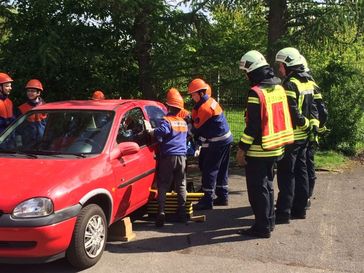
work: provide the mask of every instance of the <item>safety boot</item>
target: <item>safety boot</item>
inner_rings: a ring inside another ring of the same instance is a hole
[[[165,213],[159,213],[156,219],[155,225],[157,226],[155,227],[163,227],[165,223]]]
[[[262,231],[256,230],[254,226],[253,226],[248,229],[239,230],[238,233],[238,234],[250,237],[265,238],[270,238],[271,236],[271,232],[269,230],[265,231]]]
[[[275,224],[289,224],[290,222],[290,216],[289,214],[285,214],[277,213],[276,211],[275,216]]]
[[[213,204],[211,203],[204,202],[200,200],[199,202],[193,205],[193,210],[197,211],[202,210],[209,210],[213,209]]]
[[[217,197],[217,198],[213,200],[213,205],[216,206],[228,206],[228,199],[223,198],[219,197]]]

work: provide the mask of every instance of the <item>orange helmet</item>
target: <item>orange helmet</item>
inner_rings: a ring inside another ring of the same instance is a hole
[[[196,78],[189,83],[188,88],[188,94],[192,94],[193,93],[204,90],[208,90],[209,87],[207,83],[203,80],[199,78]]]
[[[97,91],[94,92],[91,99],[94,100],[101,100],[105,99],[105,97],[102,91],[97,90]]]
[[[29,80],[25,87],[25,89],[36,89],[42,91],[43,91],[43,87],[41,82],[39,80],[35,79],[30,79],[32,80]]]
[[[207,87],[206,93],[210,98],[212,94],[211,86],[208,84],[207,83],[208,89]]]
[[[169,107],[170,106],[180,109],[183,109],[184,107],[184,102],[182,97],[179,92],[176,88],[170,88],[167,93],[167,99],[166,103]]]
[[[13,80],[8,74],[4,73],[0,73],[0,84],[8,83],[9,82],[13,82]]]

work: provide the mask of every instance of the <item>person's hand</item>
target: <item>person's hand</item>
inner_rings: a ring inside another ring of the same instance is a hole
[[[154,130],[151,125],[151,124],[148,120],[144,120],[144,123],[145,129],[147,132],[148,133],[153,136],[154,132]]]
[[[146,131],[150,132],[150,131],[154,130],[153,129],[150,122],[149,121],[144,119],[144,124]]]
[[[201,149],[201,146],[196,146],[196,151],[195,149],[194,157],[199,157]]]
[[[238,148],[236,156],[236,160],[238,165],[239,166],[243,167],[247,165],[247,163],[245,157],[245,151],[239,148]]]

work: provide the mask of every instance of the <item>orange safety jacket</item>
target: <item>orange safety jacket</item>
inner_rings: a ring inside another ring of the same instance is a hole
[[[281,85],[275,85],[273,89],[262,88],[258,86],[255,86],[251,88],[259,97],[260,104],[260,108],[262,136],[262,148],[265,150],[273,150],[294,142],[294,136],[287,98],[285,91]]]
[[[0,117],[5,119],[12,118],[13,116],[13,105],[12,101],[8,98],[4,99],[6,100],[1,100],[0,98]]]
[[[207,101],[200,106],[198,110],[194,109],[192,111],[192,116],[193,124],[195,128],[200,128],[205,122],[211,118],[211,117],[220,115],[223,111],[221,107],[218,102],[214,99],[210,97]]]
[[[184,109],[182,109],[178,112],[176,116],[185,119],[190,115],[190,112],[187,110],[183,108]]]
[[[187,132],[187,125],[184,119],[180,117],[176,116],[164,116],[166,117],[162,117],[167,121],[168,121],[171,126],[171,129],[176,132]]]
[[[47,115],[45,114],[34,114],[30,116],[26,119],[30,122],[37,122],[41,121],[47,117]],[[35,107],[27,103],[25,103],[19,106],[20,113],[24,114],[31,110],[31,109]]]

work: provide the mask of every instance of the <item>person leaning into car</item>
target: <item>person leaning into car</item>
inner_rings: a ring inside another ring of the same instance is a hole
[[[182,117],[178,116],[180,110],[184,108],[184,104],[183,99],[177,89],[171,88],[167,93],[167,99],[166,104],[168,109],[168,113],[163,119],[157,128],[147,130],[160,142],[159,151],[157,177],[158,199],[158,214],[156,220],[155,226],[160,227],[164,226],[165,220],[165,208],[166,194],[173,184],[178,197],[178,204],[177,217],[180,222],[186,222],[187,218],[185,205],[186,203],[186,155],[187,150],[186,145],[188,127],[186,122]]]

